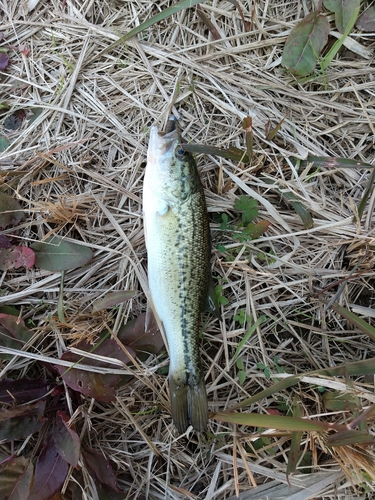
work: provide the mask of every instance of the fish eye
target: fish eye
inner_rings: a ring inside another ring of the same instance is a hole
[[[177,156],[183,158],[185,155],[186,154],[184,150],[180,145],[176,150],[176,152]]]

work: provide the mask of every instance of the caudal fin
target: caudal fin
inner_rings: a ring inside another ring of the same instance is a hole
[[[198,381],[193,377],[188,377],[188,382],[181,382],[170,374],[169,383],[171,406],[172,416],[173,422],[179,432],[184,433],[191,424],[194,429],[199,432],[205,432],[207,429],[208,415],[208,407],[206,389],[203,379]]]

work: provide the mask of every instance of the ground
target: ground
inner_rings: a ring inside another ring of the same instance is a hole
[[[141,30],[135,37],[110,48],[121,36],[168,8],[173,2],[102,0],[0,0],[0,43],[10,61],[0,72],[1,189],[19,203],[25,218],[3,230],[12,243],[30,247],[54,234],[93,250],[91,262],[66,271],[61,290],[61,272],[36,265],[1,272],[1,314],[14,314],[31,330],[30,339],[21,347],[5,344],[0,351],[0,380],[45,379],[50,399],[44,399],[43,427],[35,434],[0,444],[0,460],[21,456],[32,468],[54,432],[61,411],[80,440],[76,465],[65,472],[63,484],[53,498],[214,499],[348,499],[372,499],[375,476],[372,447],[358,444],[356,436],[333,447],[328,424],[351,426],[373,436],[374,369],[370,366],[375,355],[374,332],[374,192],[371,166],[374,162],[374,112],[373,35],[355,28],[325,70],[318,64],[311,76],[299,78],[282,66],[283,48],[292,28],[319,5],[314,1],[210,1],[184,9]],[[170,113],[177,117],[187,144],[205,146],[196,157],[207,200],[212,236],[212,271],[223,320],[204,315],[201,347],[211,414],[208,433],[178,436],[170,418],[166,374],[168,359],[165,350],[136,359],[130,367],[103,352],[109,363],[95,366],[98,373],[134,374],[108,401],[93,398],[59,378],[59,358],[86,339],[93,343],[105,329],[116,339],[122,325],[146,312],[146,261],[141,198],[149,128],[153,123],[163,127]],[[326,424],[321,430],[267,424],[266,417],[303,417]],[[129,300],[93,312],[93,303],[113,291],[134,290]],[[248,237],[241,218],[250,199],[258,202],[253,223],[267,230]],[[231,423],[222,412],[230,410],[262,417],[251,425]],[[340,35],[330,13],[330,34],[322,58]],[[102,455],[107,472],[100,474],[92,456]],[[291,374],[301,377],[292,384],[285,383]],[[345,365],[341,372],[321,371]],[[230,159],[227,148],[238,148]],[[18,404],[11,400],[2,410]],[[363,1],[361,12],[371,3]]]

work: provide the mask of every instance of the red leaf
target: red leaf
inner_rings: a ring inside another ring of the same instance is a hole
[[[115,473],[108,459],[104,456],[102,452],[91,448],[85,448],[82,452],[85,462],[92,475],[95,477],[100,484],[108,486],[117,492],[122,491],[118,488],[117,479]]]
[[[120,375],[108,373],[109,374],[103,374],[80,369],[78,364],[81,363],[95,367],[105,367],[110,368],[115,365],[74,354],[66,351],[60,359],[77,363],[76,367],[69,369],[63,366],[56,367],[66,384],[74,390],[103,402],[115,401],[115,387],[120,380]],[[90,351],[96,354],[121,360],[124,364],[128,364],[130,360],[113,339],[107,339],[103,341],[93,345],[85,341],[79,343],[75,347],[86,352]],[[127,348],[131,355],[135,357],[135,353],[131,348]]]
[[[7,314],[0,313],[0,347],[7,347],[15,349],[21,349],[28,340],[32,337],[32,333],[25,325],[23,320],[15,316]],[[0,359],[12,359],[13,356],[9,354],[0,354]]]
[[[51,439],[45,443],[39,456],[36,463],[34,480],[28,500],[49,500],[54,494],[60,490],[66,478],[68,470],[68,464],[60,456],[55,447],[53,440]]]
[[[12,247],[12,245],[9,239],[6,235],[0,235],[0,249],[7,249]]]
[[[3,409],[0,413],[0,440],[9,441],[23,439],[29,435],[39,431],[43,426],[45,419],[43,416],[45,408],[45,401],[39,401],[33,404],[23,405],[7,409]]]
[[[0,52],[0,70],[4,70],[8,65],[9,63],[9,57],[4,53]]]
[[[35,263],[35,254],[33,250],[27,247],[18,246],[8,249],[0,249],[0,269],[4,271],[11,269],[17,269],[21,267],[31,268]]]
[[[61,411],[58,411],[56,418],[56,427],[53,435],[53,439],[58,453],[66,462],[75,467],[77,465],[80,454],[80,439],[78,435],[68,424],[69,417]]]
[[[33,472],[33,466],[29,459],[27,459],[21,456],[22,457],[10,457],[7,461],[3,463],[0,469],[1,499],[10,500],[25,500],[28,498],[30,485],[32,480]]]
[[[27,57],[30,53],[31,52],[30,48],[27,47],[26,44],[21,44],[23,45],[20,45],[18,49],[20,53],[21,53],[25,56]]]
[[[32,379],[24,378],[19,380],[7,379],[0,381],[0,402],[5,403],[12,403],[16,401],[19,404],[26,403],[33,400],[41,398],[47,394],[47,385],[45,380],[41,379]]]

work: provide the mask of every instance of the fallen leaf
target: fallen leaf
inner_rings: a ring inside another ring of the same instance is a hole
[[[10,144],[9,140],[2,136],[0,136],[0,153],[4,151],[8,148]]]
[[[9,58],[6,53],[0,52],[0,70],[3,70],[8,66],[9,62]]]
[[[328,40],[328,34],[330,29],[329,22],[326,16],[319,11],[315,11],[306,16],[291,32],[285,44],[282,57],[282,65],[296,76],[305,76],[310,74],[314,71],[319,55],[326,44]]]
[[[6,347],[14,349],[22,349],[25,343],[30,340],[33,334],[25,325],[24,321],[22,319],[12,315],[0,313],[0,347]],[[0,354],[0,359],[12,359],[13,355],[7,354]]]
[[[375,30],[375,6],[370,6],[366,11],[361,14],[357,21],[356,26],[358,29],[364,32],[374,32]]]
[[[9,239],[6,235],[0,235],[0,249],[7,249],[12,247],[12,245]]]
[[[24,214],[20,205],[18,201],[4,192],[0,191],[0,230],[4,229],[8,226],[15,226],[24,218]]]
[[[10,457],[7,461],[3,463],[0,470],[1,498],[8,500],[26,500],[29,495],[29,491],[33,475],[33,466],[30,460],[21,456],[19,457]]]
[[[16,246],[16,247],[5,249],[0,249],[0,269],[4,271],[11,269],[17,269],[21,267],[31,268],[35,263],[35,254],[33,250],[27,247],[22,246]]]
[[[142,360],[150,354],[157,354],[164,348],[164,341],[155,321],[146,331],[145,325],[146,317],[146,313],[142,313],[135,319],[129,321],[121,327],[118,333],[118,339],[124,344],[132,348],[136,353],[138,358]],[[145,352],[147,356],[142,356]]]
[[[323,4],[325,8],[335,13],[335,22],[336,28],[339,32],[343,33],[348,25],[352,19],[354,15],[358,15],[360,4],[360,0],[323,0]]]
[[[93,253],[91,249],[83,245],[73,242],[65,240],[57,236],[52,236],[43,242],[38,242],[33,244],[32,247],[35,253],[35,265],[43,269],[51,271],[58,271],[74,269],[85,265],[91,261],[93,257]]]
[[[4,121],[4,128],[7,130],[16,130],[21,127],[22,123],[24,120],[26,116],[26,112],[22,109],[16,111],[12,114],[7,117]]]
[[[121,491],[118,486],[116,476],[114,471],[108,459],[104,456],[101,451],[90,448],[85,448],[82,452],[86,465],[93,477],[95,477],[100,484],[104,484],[108,486],[117,492]]]
[[[102,367],[111,368],[115,365],[66,351],[61,358],[62,359],[76,364],[74,368],[69,368],[62,366],[56,367],[65,382],[70,388],[87,396],[106,402],[114,401],[116,397],[115,387],[120,382],[121,378],[119,374],[103,374],[80,369],[79,363],[95,367]],[[85,341],[79,343],[74,347],[85,352],[91,352],[101,356],[114,358],[120,360],[126,365],[131,361],[119,346],[115,340],[109,338],[92,344]],[[130,354],[135,357],[135,353],[132,348],[127,348]]]
[[[29,115],[27,119],[28,119],[29,123],[33,123],[41,114],[43,110],[42,108],[31,108],[30,110],[31,114]]]
[[[47,382],[43,379],[35,379],[23,378],[18,380],[8,379],[3,379],[0,383],[0,402],[5,403],[14,403],[21,404],[44,397],[47,392]]]
[[[30,48],[27,47],[26,44],[21,44],[18,49],[20,53],[24,55],[26,58],[30,53],[31,52]]]
[[[38,401],[37,403],[22,405],[6,409],[2,409],[0,413],[0,441],[7,441],[20,440],[40,430],[44,424],[45,419],[43,415],[45,410],[45,401]]]
[[[34,478],[30,494],[27,500],[49,500],[54,494],[60,490],[66,478],[68,470],[68,463],[62,459],[58,452],[52,439],[45,443],[40,454],[37,459]]]
[[[77,433],[68,424],[69,418],[63,411],[58,411],[56,415],[56,422],[53,434],[53,439],[58,453],[67,463],[76,468],[80,455],[80,439]]]
[[[114,306],[124,302],[132,298],[136,293],[136,291],[116,291],[112,292],[108,292],[105,296],[101,298],[96,300],[93,304],[92,312],[96,312],[104,309],[111,308]]]

